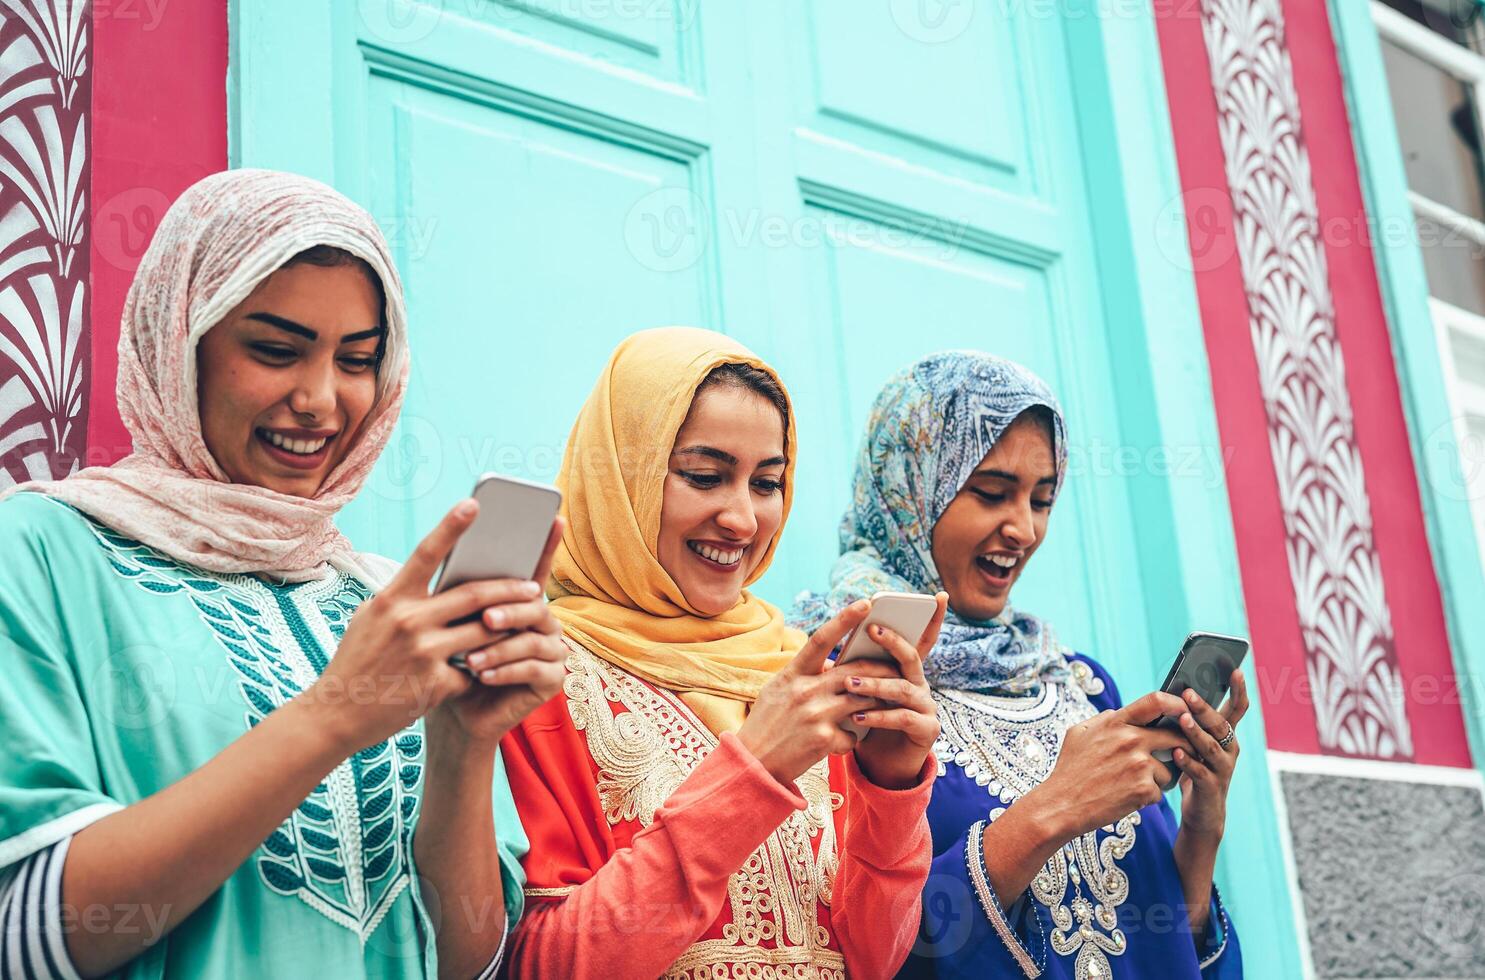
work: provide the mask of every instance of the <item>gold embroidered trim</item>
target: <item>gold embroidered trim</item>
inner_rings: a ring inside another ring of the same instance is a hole
[[[793,812],[728,881],[728,910],[732,913],[719,938],[697,941],[678,959],[664,976],[678,978],[844,978],[844,957],[829,948],[831,936],[820,923],[820,907],[829,905],[838,863],[827,762],[823,759],[795,782],[807,805],[805,810]],[[648,827],[661,806],[719,742],[679,697],[649,685],[570,642],[564,689],[574,726],[586,736],[588,749],[598,768],[598,794],[610,825],[629,819]],[[610,704],[624,709],[615,715]]]
[[[578,886],[561,886],[559,887],[528,887],[523,889],[524,895],[529,898],[549,898],[564,897],[572,892]]]
[[[971,882],[977,894],[982,910],[996,933],[1028,978],[1040,977],[1041,970],[1021,943],[1000,911],[1000,905],[985,872],[983,854],[983,833],[987,822],[979,821],[970,827],[966,850],[966,862]]]

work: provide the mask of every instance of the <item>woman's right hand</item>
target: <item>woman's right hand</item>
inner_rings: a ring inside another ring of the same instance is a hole
[[[471,677],[448,662],[450,657],[488,646],[510,631],[520,631],[537,624],[547,614],[537,582],[505,579],[475,581],[429,596],[431,580],[461,534],[474,522],[479,503],[469,498],[457,504],[419,544],[391,582],[356,610],[335,654],[320,679],[301,696],[325,717],[328,726],[351,752],[382,741],[416,721],[434,707],[471,687]],[[487,628],[483,610],[501,606],[501,630]]]
[[[1180,731],[1143,727],[1163,715],[1181,716],[1189,710],[1180,697],[1157,690],[1117,710],[1107,710],[1067,730],[1054,770],[1040,786],[1028,793],[1022,804],[1035,798],[1050,826],[1059,827],[1063,842],[1115,822],[1142,807],[1158,803],[1163,796],[1162,786],[1170,780],[1173,771],[1150,754],[1157,749],[1191,748],[1188,738]]]
[[[869,600],[862,599],[851,605],[818,629],[808,640],[793,660],[777,673],[763,687],[737,737],[777,780],[788,785],[828,754],[843,754],[854,750],[857,738],[840,724],[854,712],[876,706],[875,699],[848,694],[844,688],[848,672],[824,669],[830,654],[852,629],[865,619],[871,608]]]

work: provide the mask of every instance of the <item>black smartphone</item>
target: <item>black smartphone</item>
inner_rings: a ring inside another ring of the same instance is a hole
[[[1228,691],[1231,674],[1243,661],[1249,650],[1249,641],[1243,638],[1198,631],[1188,635],[1160,690],[1183,698],[1187,689],[1193,689],[1212,707],[1219,708]],[[1178,716],[1163,715],[1146,726],[1180,730]],[[1160,762],[1171,763],[1172,750],[1160,749],[1152,753]],[[1174,775],[1165,789],[1170,790],[1180,774],[1172,767]]]

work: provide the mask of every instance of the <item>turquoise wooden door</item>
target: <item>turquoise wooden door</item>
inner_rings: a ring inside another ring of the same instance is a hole
[[[231,146],[235,164],[293,169],[330,181],[369,207],[390,234],[410,296],[415,376],[397,441],[341,524],[360,546],[398,557],[486,470],[551,479],[572,420],[614,343],[634,329],[681,322],[737,335],[778,367],[796,400],[800,438],[796,506],[778,560],[758,591],[778,604],[826,581],[867,406],[887,376],[931,350],[972,346],[1030,364],[1062,395],[1075,445],[1071,477],[1034,570],[1017,590],[1018,603],[1053,618],[1070,644],[1101,657],[1134,695],[1150,689],[1188,628],[1244,629],[1225,505],[1131,497],[1147,474],[1118,469],[1118,446],[1158,442],[1173,429],[1216,443],[1204,374],[1188,270],[1174,274],[1186,331],[1159,358],[1148,352],[1152,301],[1129,274],[1136,219],[1123,202],[1133,182],[1109,162],[1135,142],[1111,121],[1134,114],[1153,135],[1167,188],[1173,172],[1149,16],[1099,21],[1089,0],[1053,5],[927,0],[362,0],[329,6],[286,0],[234,0]],[[1274,938],[1266,975],[1278,976],[1293,941],[1258,734],[1232,824],[1252,879],[1235,887]],[[1156,402],[1130,365],[1178,362],[1187,403]],[[1117,59],[1104,36],[1131,36],[1139,110],[1113,96]],[[1213,600],[1201,591],[1206,579],[1228,583]],[[1205,422],[1185,427],[1191,403]],[[1100,226],[1127,236],[1094,240]]]
[[[690,0],[365,2],[328,12],[273,0],[242,0],[237,50],[253,83],[238,94],[241,162],[311,170],[365,202],[391,235],[411,300],[415,373],[400,438],[344,524],[361,545],[397,555],[486,469],[550,479],[574,414],[612,345],[635,328],[671,323],[697,323],[734,334],[779,366],[799,405],[799,504],[779,560],[760,590],[779,603],[824,580],[867,405],[885,378],[919,356],[944,347],[980,347],[1029,363],[1062,392],[1080,441],[1116,442],[1115,411],[1093,265],[1062,22],[1053,18],[926,2],[756,0],[698,5]],[[1122,486],[1075,479],[1021,601],[1054,613],[1069,639],[1091,650],[1119,605],[1143,606],[1139,578],[1117,574],[1118,556],[1132,549]],[[284,93],[259,91],[266,75],[291,65],[298,76]],[[301,77],[304,70],[324,72],[326,99]]]

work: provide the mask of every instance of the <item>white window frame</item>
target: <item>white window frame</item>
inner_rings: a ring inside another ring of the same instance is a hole
[[[1478,132],[1485,134],[1485,57],[1448,39],[1377,0],[1371,0],[1372,16],[1382,39],[1442,70],[1474,89]],[[1468,430],[1466,415],[1485,419],[1485,378],[1469,379],[1460,377],[1455,354],[1456,337],[1467,337],[1485,346],[1485,317],[1431,296],[1430,305],[1438,340],[1458,446],[1463,450],[1475,439]],[[1485,251],[1485,224],[1409,188],[1409,202],[1416,218],[1426,220],[1453,231]],[[1485,546],[1485,469],[1475,473],[1479,460],[1461,459],[1461,473],[1474,475],[1469,489],[1478,540]]]

